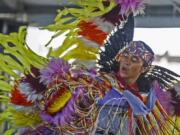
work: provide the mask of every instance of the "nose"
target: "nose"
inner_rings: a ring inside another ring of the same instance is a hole
[[[124,62],[126,65],[130,65],[131,63],[131,58],[129,57],[127,57]]]

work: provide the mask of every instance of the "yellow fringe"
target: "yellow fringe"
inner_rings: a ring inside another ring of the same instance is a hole
[[[15,110],[11,110],[12,115],[12,119],[11,123],[12,122],[14,126],[19,127],[28,127],[26,126],[32,127],[42,122],[42,121],[39,115],[39,112],[34,111],[22,110],[19,111]]]

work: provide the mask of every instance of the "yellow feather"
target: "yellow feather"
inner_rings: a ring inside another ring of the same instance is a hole
[[[70,51],[66,53],[66,55],[62,57],[64,60],[68,60],[74,58],[80,60],[96,60],[97,58],[98,49],[97,48],[89,47],[86,45],[81,41],[77,39],[77,47],[75,49],[71,50]]]
[[[56,99],[55,99],[54,103],[49,106],[48,108],[48,112],[51,113],[55,113],[59,111],[60,111],[60,109],[64,107],[67,102],[68,102],[72,95],[70,91],[69,90],[65,90],[67,91],[62,95],[60,96]]]

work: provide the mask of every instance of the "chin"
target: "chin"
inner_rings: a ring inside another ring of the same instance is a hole
[[[122,73],[121,71],[120,76],[123,78],[127,78],[128,77],[127,73]]]

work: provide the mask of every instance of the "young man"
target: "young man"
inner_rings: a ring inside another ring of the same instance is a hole
[[[117,66],[114,71],[108,73],[102,72],[97,73],[91,70],[72,70],[66,71],[67,75],[56,76],[56,83],[52,81],[50,91],[53,89],[54,93],[58,93],[59,88],[63,88],[65,94],[64,95],[52,94],[46,94],[47,98],[45,109],[41,115],[42,119],[46,122],[50,123],[55,126],[56,132],[63,134],[121,134],[125,135],[138,134],[164,134],[171,133],[172,129],[167,128],[170,125],[178,131],[179,130],[172,121],[167,114],[175,115],[175,113],[168,112],[169,108],[173,108],[172,100],[169,96],[170,92],[164,92],[164,87],[165,89],[172,80],[174,84],[175,79],[171,79],[177,75],[166,69],[159,67],[155,67],[152,69],[151,64],[154,58],[154,54],[148,45],[141,41],[132,41],[119,51],[115,58]],[[47,82],[47,76],[50,65],[43,69],[41,80]],[[68,93],[64,88],[73,87],[75,87],[72,96],[68,96]],[[164,75],[171,77],[168,83],[160,81],[163,79]],[[64,100],[65,101],[64,105],[60,109],[59,105]],[[157,70],[161,70],[159,73],[159,77],[153,75],[159,71]],[[167,73],[162,75],[161,79],[160,77],[163,70]],[[163,98],[159,97],[159,93],[165,97]],[[164,100],[168,100],[166,104],[163,103]],[[53,63],[58,63],[58,58]],[[60,71],[64,71],[63,69],[59,69]],[[69,73],[68,79],[66,78]],[[67,65],[61,63],[61,65]],[[66,100],[64,99],[70,97]]]
[[[174,87],[179,81],[175,78],[180,76],[165,68],[158,66],[152,65],[152,61],[154,60],[154,53],[150,47],[145,43],[141,41],[133,41],[128,43],[123,41],[118,35],[120,35],[118,31],[110,36],[109,40],[105,43],[106,47],[104,52],[101,52],[99,62],[101,66],[101,70],[110,73],[113,77],[110,79],[112,83],[113,89],[107,93],[105,97],[99,101],[99,105],[103,105],[104,109],[100,116],[98,131],[102,134],[104,133],[121,134],[172,134],[172,130],[169,126],[174,123],[167,123],[171,120],[168,116],[179,116],[179,110],[177,107],[179,103],[178,95]],[[166,123],[160,116],[164,116],[164,119],[168,118]],[[179,132],[179,128],[176,128],[177,132]],[[111,50],[119,50],[118,52]],[[126,103],[122,102],[126,99]],[[177,126],[171,126],[175,128]],[[107,55],[111,53],[111,55]]]
[[[116,56],[116,60],[119,64],[119,68],[115,68],[118,69],[112,73],[110,73],[114,81],[114,87],[107,93],[103,99],[99,101],[99,104],[102,105],[106,104],[106,108],[105,106],[103,110],[101,107],[101,112],[99,118],[98,127],[96,132],[100,134],[108,133],[109,134],[126,134],[136,132],[141,133],[138,131],[140,128],[135,131],[134,131],[133,127],[138,127],[137,123],[134,120],[133,125],[129,125],[129,129],[128,126],[127,127],[128,119],[125,115],[128,113],[132,116],[131,111],[135,111],[136,110],[131,110],[132,108],[127,104],[132,104],[130,105],[134,106],[132,102],[137,102],[138,104],[137,100],[140,99],[143,103],[143,99],[142,92],[139,87],[137,83],[137,81],[141,75],[148,71],[154,58],[154,54],[150,47],[143,42],[141,41],[132,41],[125,47],[121,50],[119,52]],[[128,95],[130,91],[134,96],[139,97],[137,98],[139,99],[135,100],[128,99],[128,103],[124,98],[123,93],[124,91],[128,91]],[[150,88],[146,90],[149,92]],[[145,83],[142,80],[141,83]],[[131,118],[129,115],[129,121]],[[118,117],[117,114],[118,114],[120,115]],[[140,111],[144,111],[146,110],[142,110]],[[123,125],[124,123],[124,126],[120,126]],[[111,121],[111,123],[108,122]]]

